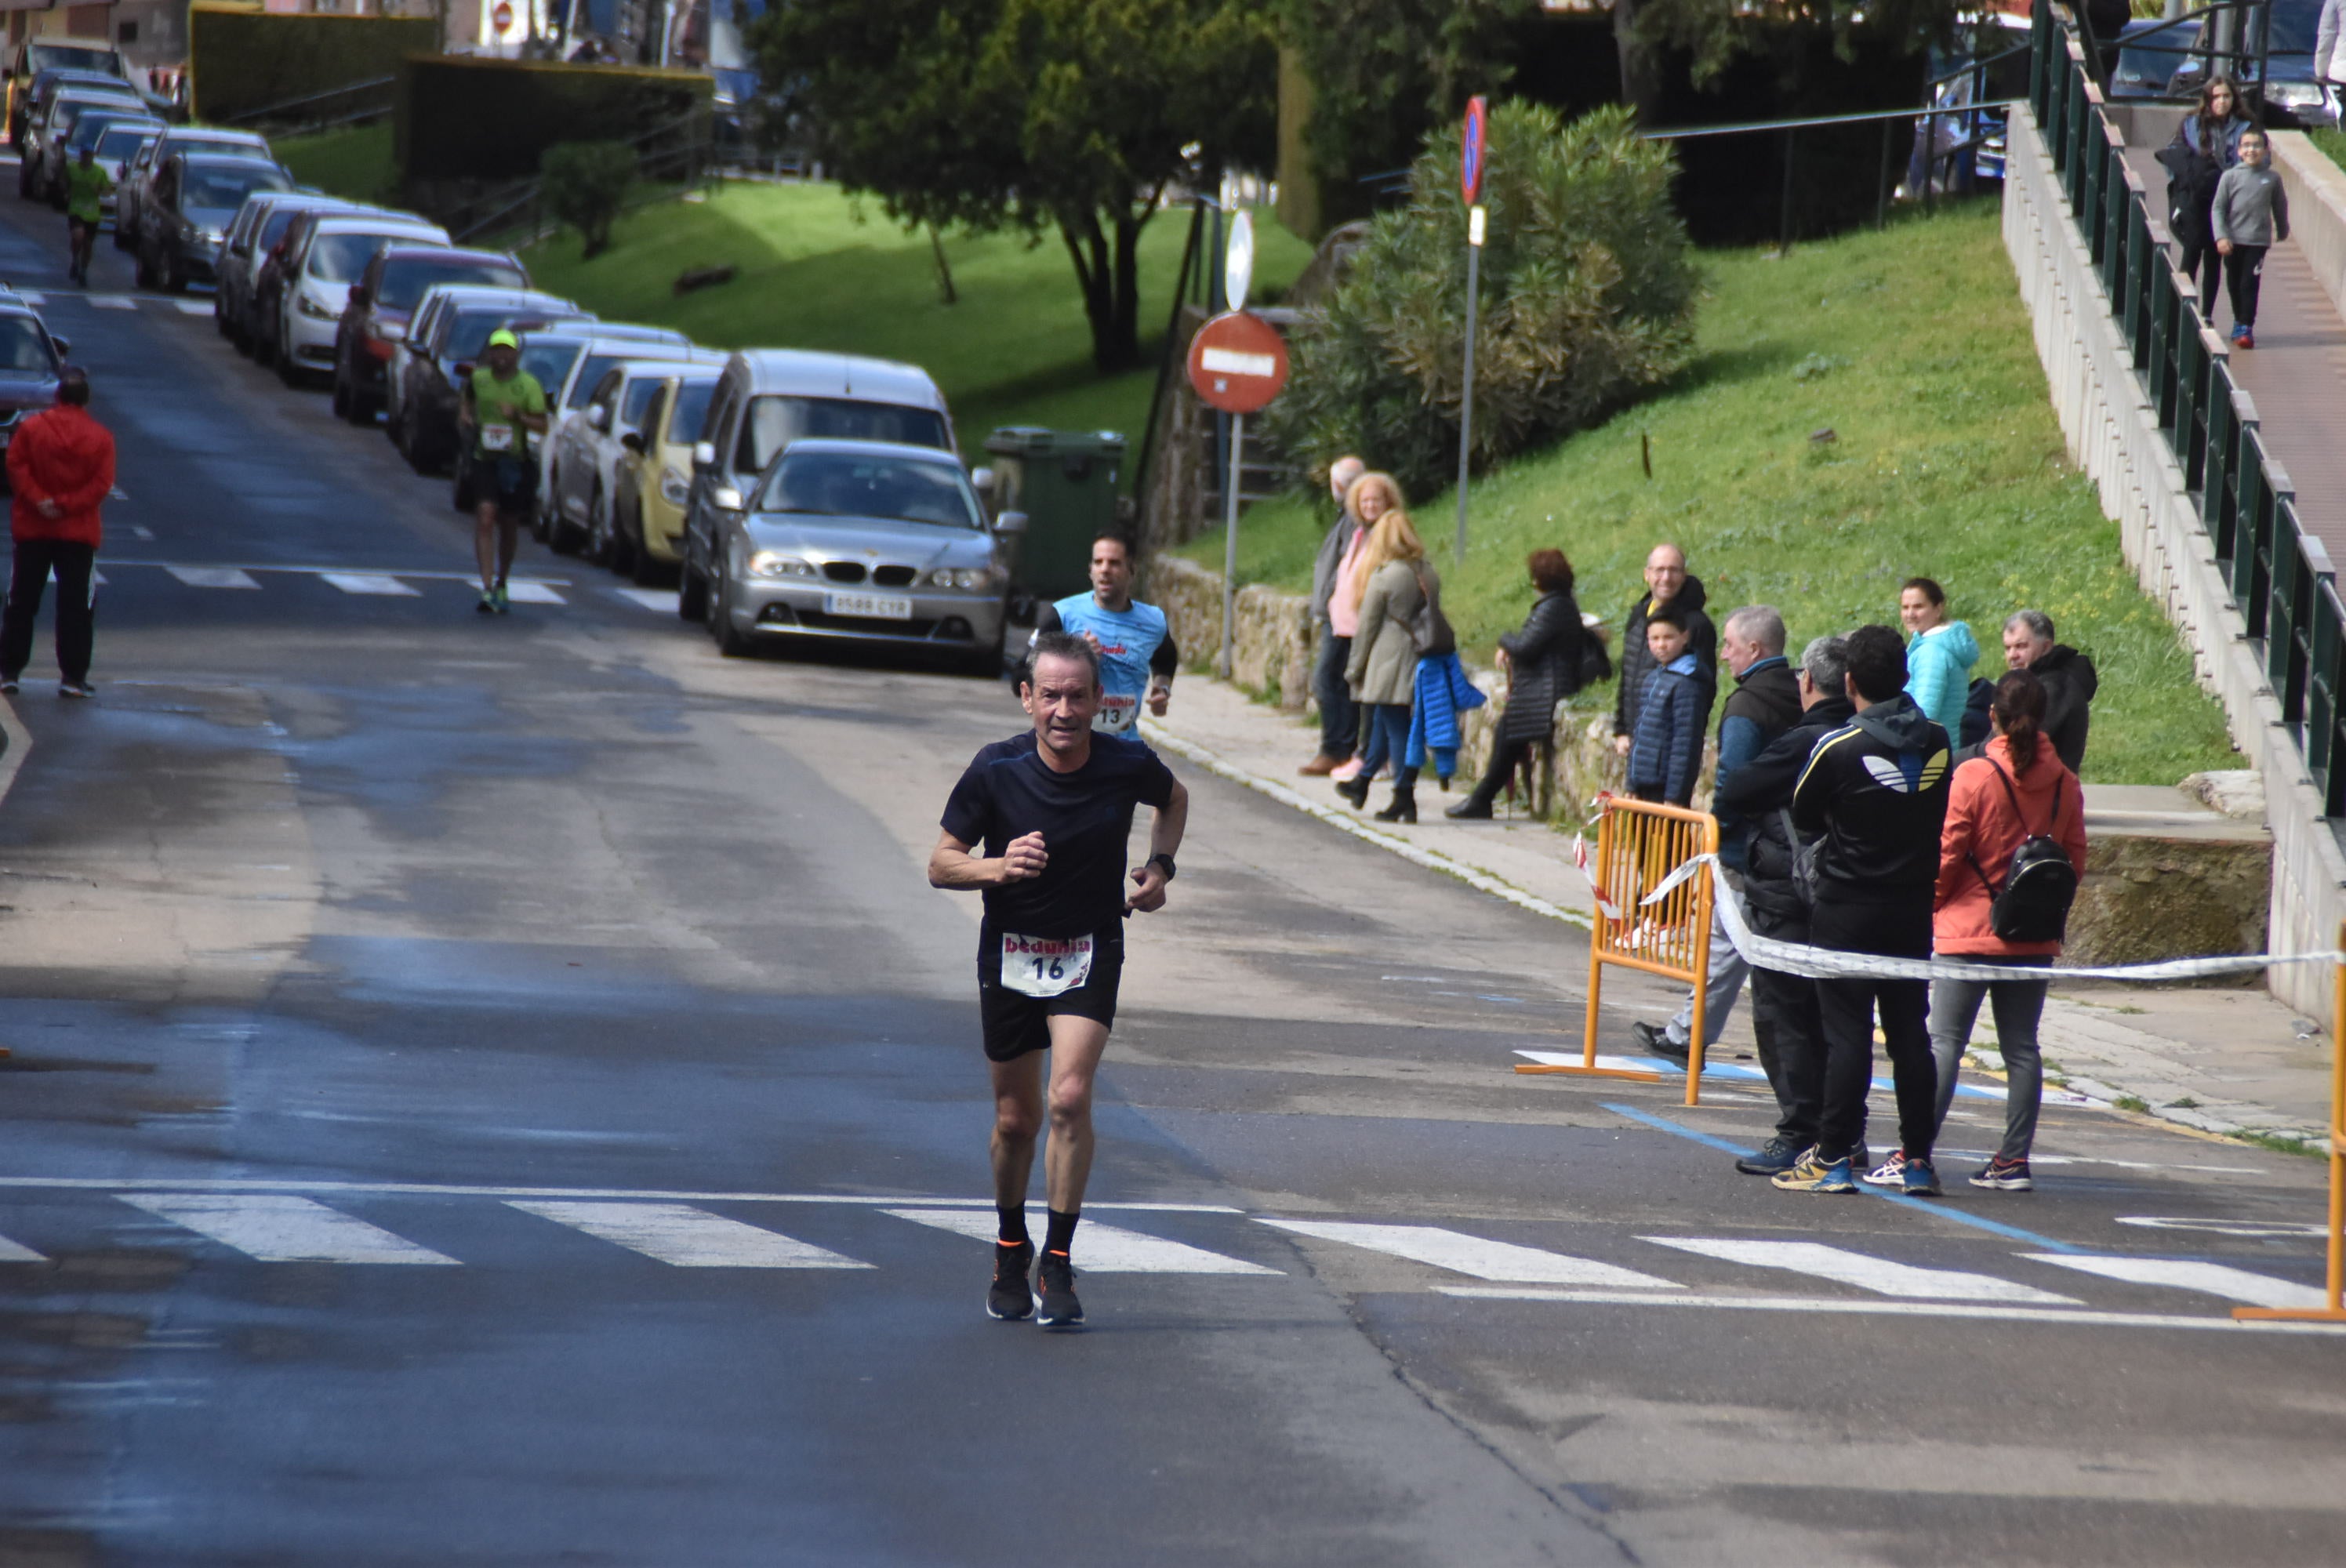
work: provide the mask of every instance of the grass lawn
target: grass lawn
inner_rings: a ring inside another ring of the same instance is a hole
[[[2101,671],[2086,777],[2102,783],[2172,783],[2191,771],[2238,766],[2218,704],[2198,687],[2178,633],[2136,586],[2090,484],[2068,463],[1989,201],[1796,249],[1788,262],[1755,249],[1707,253],[1696,364],[1664,394],[1474,484],[1467,561],[1451,565],[1455,494],[1426,496],[1413,511],[1449,581],[1444,602],[1470,657],[1485,661],[1494,635],[1517,625],[1531,598],[1522,563],[1530,548],[1554,544],[1574,561],[1583,606],[1618,624],[1639,591],[1643,557],[1660,540],[1681,543],[1718,617],[1741,603],[1770,602],[1783,610],[1795,642],[1871,621],[1894,626],[1898,585],[1911,575],[1938,578],[1985,650],[1976,674],[2001,672],[2000,622],[2014,607],[2042,608]],[[1327,517],[1325,506],[1298,497],[1259,505],[1240,524],[1241,576],[1300,591]],[[1182,552],[1218,570],[1223,556],[1219,530]],[[1653,478],[1641,471],[1640,437],[1651,439]]]
[[[710,345],[801,347],[877,355],[921,363],[938,382],[952,404],[963,449],[974,454],[994,427],[1018,423],[1123,432],[1137,450],[1189,217],[1184,210],[1161,212],[1145,230],[1141,260],[1143,341],[1150,367],[1103,379],[1091,367],[1090,340],[1070,261],[1055,231],[1036,246],[1015,236],[946,237],[944,247],[960,300],[943,304],[928,239],[889,222],[874,205],[853,203],[833,186],[734,183],[703,202],[661,204],[622,218],[612,249],[592,261],[581,261],[577,239],[567,232],[525,253],[537,285],[576,300],[607,318],[673,325]],[[1309,260],[1310,249],[1258,211],[1257,297],[1287,287]],[[719,264],[738,269],[733,281],[678,298],[671,286],[680,272]]]
[[[387,118],[370,124],[279,140],[273,144],[274,152],[298,183],[314,187],[334,196],[370,202],[387,199],[395,183],[392,122]]]

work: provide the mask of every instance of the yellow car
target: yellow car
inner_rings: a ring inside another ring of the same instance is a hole
[[[610,564],[642,585],[672,580],[682,555],[687,508],[690,498],[692,448],[700,436],[721,367],[678,367],[647,408],[641,430],[623,435],[612,509],[615,548]]]

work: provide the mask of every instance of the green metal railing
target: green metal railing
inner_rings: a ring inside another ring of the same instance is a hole
[[[2326,546],[2304,534],[2285,470],[2270,456],[2215,338],[2193,284],[2176,272],[2141,187],[2127,177],[2123,137],[2108,119],[2073,15],[2049,0],[2035,0],[2029,99],[2076,223],[2162,430],[2182,468],[2250,637],[2259,645],[2267,675],[2331,818],[2346,814],[2346,617]]]

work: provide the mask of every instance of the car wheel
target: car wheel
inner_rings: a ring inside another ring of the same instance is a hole
[[[344,378],[338,372],[333,379],[331,396],[331,409],[335,417],[351,423],[352,402],[347,383]]]
[[[300,389],[304,379],[301,371],[292,354],[280,351],[275,355],[275,367],[281,382],[289,388]]]
[[[598,565],[614,568],[619,563],[620,552],[610,514],[603,491],[598,484],[590,498],[589,519],[584,553],[587,558]]]
[[[965,667],[969,674],[984,678],[996,680],[1004,677],[1005,636],[999,628],[991,645],[966,656]]]
[[[176,294],[185,294],[189,286],[189,280],[178,260],[174,257],[167,259],[161,272],[162,284],[167,291]]]
[[[21,199],[33,199],[32,167],[30,160],[23,158],[20,153],[20,161],[18,185],[18,194]]]
[[[134,287],[142,290],[149,288],[152,274],[145,249],[141,246],[134,254]]]
[[[129,250],[133,249],[133,244],[121,218],[117,215],[117,225],[112,237],[112,242],[115,248],[121,250]]]
[[[732,616],[728,580],[720,575],[711,591],[708,616],[712,637],[720,655],[728,659],[746,657],[751,650],[750,640],[737,629]]]
[[[709,591],[707,579],[695,570],[688,555],[680,569],[678,585],[678,611],[680,618],[688,622],[701,620],[708,612]]]
[[[456,466],[455,474],[452,487],[453,506],[458,513],[470,515],[476,510],[478,503],[471,484],[471,465],[460,462]]]

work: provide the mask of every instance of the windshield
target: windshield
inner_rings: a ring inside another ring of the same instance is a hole
[[[361,274],[375,251],[392,238],[380,233],[342,232],[319,236],[311,245],[307,268],[308,275],[327,282],[352,282]]]
[[[247,196],[254,190],[282,190],[290,188],[290,182],[282,172],[273,168],[257,167],[243,168],[188,168],[180,201],[181,209],[231,209],[240,206]]]
[[[679,389],[678,400],[668,421],[666,441],[676,445],[690,444],[699,438],[717,383],[714,378],[708,381],[688,383]]]
[[[132,157],[141,143],[156,135],[157,129],[151,127],[125,127],[116,126],[106,128],[96,145],[96,156],[103,160],[120,161]]]
[[[901,520],[975,530],[983,526],[974,495],[957,466],[943,463],[832,452],[786,454],[767,480],[758,503],[759,510]]]
[[[520,362],[522,369],[536,378],[544,388],[559,385],[583,350],[581,342],[557,340],[537,341],[525,337]]]
[[[639,430],[648,409],[665,386],[665,380],[658,378],[647,377],[636,380],[628,385],[619,411],[618,428],[625,430]]]
[[[589,400],[594,388],[600,381],[605,372],[629,357],[648,357],[641,354],[631,355],[617,352],[598,352],[588,357],[573,382],[567,397],[563,405],[566,409],[582,408]]]
[[[117,76],[121,75],[119,61],[110,49],[41,44],[31,45],[30,64],[34,72],[49,69],[77,69],[99,72]]]
[[[46,376],[56,374],[56,364],[48,340],[35,321],[25,317],[0,317],[0,372],[29,372]]]
[[[69,139],[72,127],[87,115],[93,113],[120,115],[140,111],[141,107],[136,101],[107,95],[103,97],[69,98],[59,103],[52,120],[52,129],[60,136]]]
[[[513,321],[519,313],[515,305],[505,304],[460,309],[445,337],[442,354],[460,360],[477,358],[484,349],[488,336],[498,327]]]
[[[736,466],[742,471],[760,470],[790,442],[811,437],[877,441],[951,450],[944,419],[933,410],[842,399],[770,394],[753,399],[744,421]]]
[[[427,289],[440,284],[460,284],[515,288],[526,287],[527,279],[515,265],[474,260],[445,260],[435,258],[403,258],[387,263],[380,281],[379,304],[392,310],[411,310]]]
[[[76,152],[84,147],[100,145],[112,129],[128,117],[120,111],[108,108],[97,113],[86,114],[76,120],[71,134],[66,139],[66,147]],[[141,121],[141,127],[151,133],[161,128],[150,121]]]

